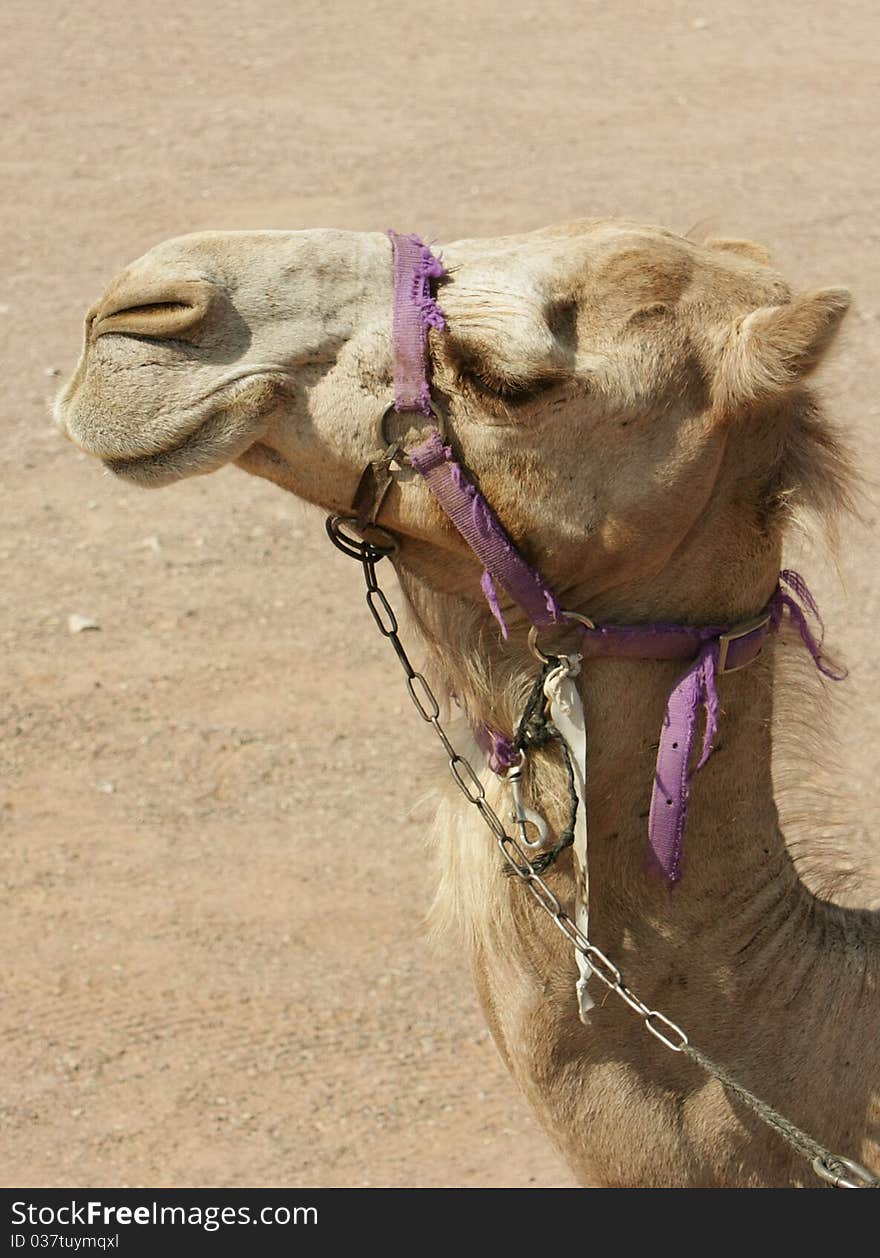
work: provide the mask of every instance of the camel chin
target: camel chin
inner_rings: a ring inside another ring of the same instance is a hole
[[[206,475],[238,460],[262,436],[263,424],[255,430],[249,425],[236,424],[225,409],[208,416],[201,426],[179,444],[161,452],[128,458],[102,458],[101,463],[114,475],[145,488],[159,488],[193,476]]]

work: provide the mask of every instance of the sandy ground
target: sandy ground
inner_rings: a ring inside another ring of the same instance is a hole
[[[206,227],[394,226],[440,240],[523,229],[578,215],[610,213],[761,240],[798,284],[850,284],[858,301],[826,388],[869,476],[880,467],[878,313],[877,14],[868,0],[771,4],[497,2],[392,5],[388,0],[192,0],[188,5],[6,0],[2,8],[2,395],[4,727],[2,894],[2,1182],[8,1185],[568,1185],[570,1180],[508,1081],[481,1021],[461,960],[429,951],[422,921],[432,892],[420,841],[438,759],[361,604],[358,570],[326,544],[320,519],[274,488],[233,470],[150,495],[117,484],[54,435],[46,402],[76,360],[83,312],[117,268],[163,237]],[[841,743],[853,849],[871,898],[879,882],[868,822],[880,799],[875,488],[862,525],[845,524],[839,577],[823,558],[802,559],[853,674]],[[100,630],[70,635],[69,614],[93,617]]]

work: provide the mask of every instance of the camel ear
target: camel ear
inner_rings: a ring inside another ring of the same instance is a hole
[[[760,245],[746,240],[722,238],[709,238],[704,241],[704,247],[711,250],[730,253],[745,257],[762,265],[769,265],[771,258],[767,249]]]
[[[829,288],[795,296],[789,304],[759,308],[738,321],[724,337],[720,370],[716,382],[717,400],[723,405],[735,405],[774,397],[795,386],[818,366],[830,347],[850,304],[850,292],[841,288]]]

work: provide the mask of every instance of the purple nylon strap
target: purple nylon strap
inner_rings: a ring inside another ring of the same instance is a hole
[[[674,885],[681,878],[684,840],[693,777],[709,760],[720,714],[717,677],[745,666],[758,656],[769,633],[777,631],[787,611],[819,670],[831,680],[842,680],[847,674],[830,666],[822,656],[823,627],[817,605],[802,577],[792,570],[782,570],[777,587],[763,614],[742,628],[719,626],[698,627],[663,623],[625,626],[607,625],[581,629],[581,653],[585,658],[690,659],[689,665],[670,691],[660,735],[648,827],[648,863]],[[510,738],[488,726],[477,726],[474,733],[494,773],[503,774],[518,761],[519,754]],[[700,710],[706,710],[702,745],[697,763],[691,768]],[[816,621],[817,631],[812,630],[810,620]]]
[[[393,352],[394,358],[395,409],[399,412],[418,411],[427,416],[432,414],[428,371],[427,340],[429,327],[441,331],[445,329],[445,318],[431,290],[431,281],[446,276],[445,267],[417,235],[400,235],[390,230],[386,232],[392,244],[394,260]]]
[[[678,680],[669,696],[661,730],[648,824],[649,861],[674,885],[681,877],[684,835],[688,812],[692,776],[703,767],[711,754],[714,736],[717,730],[719,705],[716,681],[719,649],[717,640],[709,640],[702,647],[695,661]],[[690,767],[700,708],[705,708],[705,726],[700,757],[693,771]]]
[[[535,626],[546,627],[559,621],[561,610],[553,593],[538,573],[520,554],[485,498],[467,478],[436,430],[422,444],[410,451],[411,464],[421,475],[445,512],[483,565],[482,589],[505,637],[509,635],[498,601],[495,583],[499,582]]]
[[[669,697],[660,736],[649,819],[649,860],[673,885],[681,878],[684,838],[692,778],[709,760],[718,723],[719,709],[717,679],[724,633],[707,636],[692,664],[678,680]],[[818,669],[831,680],[843,680],[846,671],[833,669],[822,657],[824,629],[815,600],[802,577],[793,570],[782,570],[777,587],[765,611],[766,624],[736,638],[727,645],[724,671],[732,671],[756,657],[768,632],[777,631],[787,610]],[[694,768],[690,769],[700,709],[706,710],[701,753]],[[818,636],[811,630],[809,618],[816,620]],[[657,626],[646,626],[649,633]]]
[[[761,617],[744,626],[693,626],[659,623],[645,625],[581,627],[581,654],[586,658],[686,659],[690,663],[669,694],[659,742],[648,829],[650,862],[674,885],[681,877],[684,839],[692,779],[709,759],[719,719],[718,677],[756,659],[769,633],[777,631],[786,610],[821,672],[835,681],[846,675],[827,666],[822,656],[823,627],[816,603],[802,578],[793,570],[782,570],[776,590]],[[549,586],[519,552],[483,495],[469,480],[436,429],[409,454],[412,464],[484,567],[482,590],[505,638],[508,634],[495,586],[499,584],[539,629],[559,622],[563,611]],[[444,267],[418,237],[388,232],[394,251],[394,362],[396,410],[431,414],[427,346],[428,328],[445,329],[445,318],[431,291],[431,280],[446,275]],[[474,732],[495,773],[505,773],[519,758],[510,738],[486,726],[478,726]],[[700,710],[706,711],[702,745],[697,763],[691,768]],[[818,623],[818,638],[810,627],[810,617]]]
[[[557,622],[561,611],[551,590],[518,551],[482,494],[471,484],[436,430],[420,445],[409,452],[412,465],[421,474],[442,507],[484,566],[481,587],[506,639],[508,633],[497,594],[496,581],[539,628]],[[445,318],[432,292],[431,281],[446,276],[445,268],[419,237],[387,231],[394,253],[394,315],[393,319],[395,408],[398,412],[419,411],[429,417],[431,410],[427,349],[428,329],[444,330]]]

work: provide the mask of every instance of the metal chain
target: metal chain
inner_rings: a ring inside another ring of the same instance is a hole
[[[645,1029],[670,1051],[684,1054],[736,1093],[762,1120],[778,1132],[799,1153],[810,1161],[816,1175],[839,1188],[880,1187],[880,1178],[856,1162],[831,1153],[734,1080],[723,1067],[718,1067],[690,1042],[681,1026],[658,1010],[649,1007],[625,984],[620,969],[578,927],[515,838],[510,835],[487,799],[480,777],[468,760],[453,745],[440,722],[440,705],[425,676],[414,668],[399,637],[397,616],[376,578],[375,564],[393,551],[394,543],[387,547],[356,541],[343,532],[341,542],[335,531],[344,517],[330,517],[326,523],[330,539],[345,553],[360,559],[365,579],[367,604],[381,634],[389,641],[405,673],[409,695],[421,718],[432,726],[447,755],[451,775],[468,803],[475,807],[495,837],[502,856],[513,873],[562,934],[589,963],[594,976],[641,1018]]]

